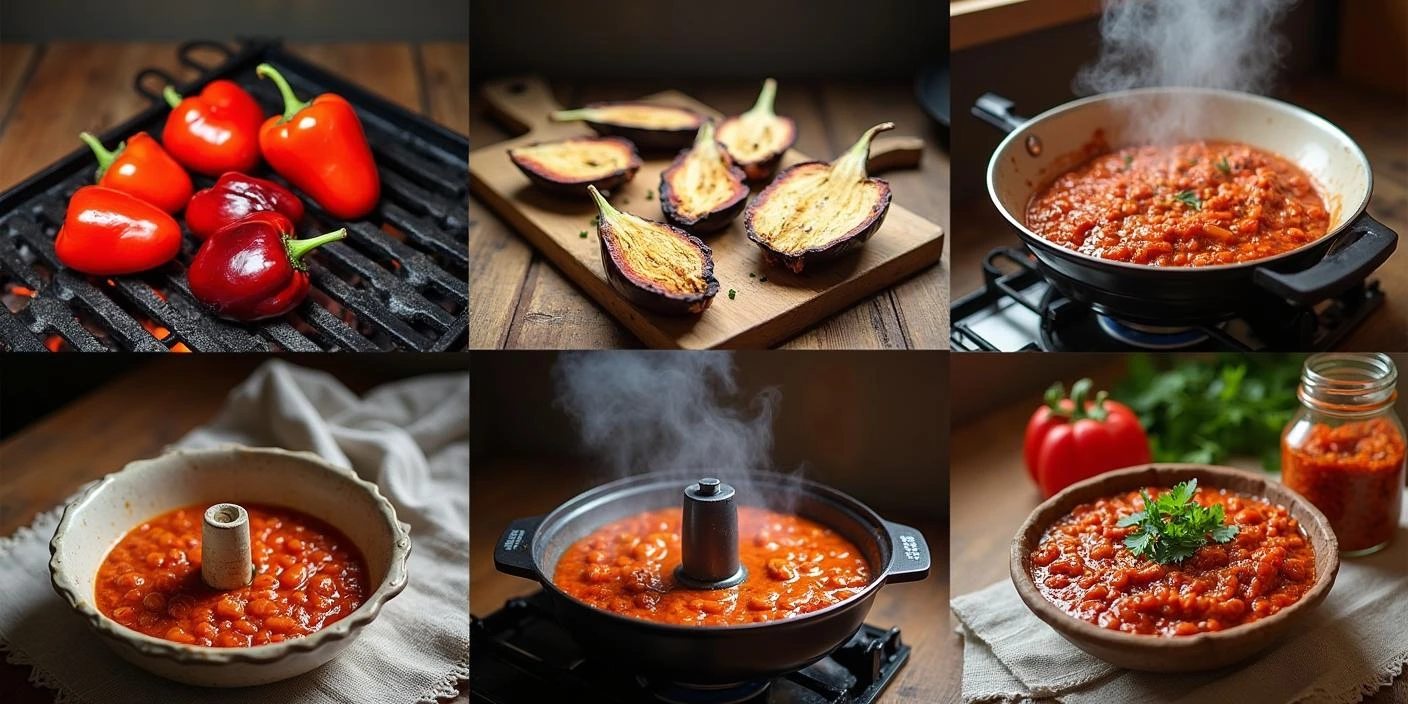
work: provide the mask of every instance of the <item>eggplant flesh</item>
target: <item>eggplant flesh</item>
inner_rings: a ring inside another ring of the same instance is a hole
[[[797,128],[794,120],[776,115],[773,110],[777,82],[772,79],[767,79],[755,105],[749,110],[739,115],[730,117],[723,121],[718,127],[718,140],[724,144],[734,161],[742,169],[749,180],[766,180],[774,174],[785,152],[795,144],[797,137]]]
[[[735,166],[727,151],[714,138],[713,122],[707,122],[700,129],[692,148],[680,154],[661,175],[659,190],[662,210],[668,223],[697,232],[712,232],[727,226],[742,210],[749,192],[743,171]]]
[[[589,138],[575,138],[527,145],[509,150],[510,159],[533,184],[550,192],[586,195],[586,185],[595,185],[599,190],[611,191],[630,181],[641,167],[642,162],[633,145],[627,140],[616,137],[593,137]]]
[[[598,134],[621,137],[630,140],[641,151],[675,151],[689,146],[704,120],[702,115],[686,108],[640,102],[623,101],[591,104],[579,109],[554,112],[550,116],[553,121],[583,121]]]
[[[823,162],[807,162],[788,169],[756,199],[749,211],[749,237],[762,246],[770,261],[784,265],[799,274],[807,263],[831,259],[863,243],[878,229],[890,205],[891,195],[888,183],[878,179],[868,179],[859,183],[846,183],[832,177],[830,166]]]
[[[593,188],[589,188],[601,212],[598,228],[603,266],[613,287],[626,299],[646,309],[669,314],[695,314],[703,312],[711,303],[719,288],[718,280],[714,278],[712,252],[702,241],[672,226],[618,211]]]

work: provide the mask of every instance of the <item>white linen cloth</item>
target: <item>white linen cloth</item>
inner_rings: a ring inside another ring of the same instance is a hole
[[[178,440],[177,447],[201,447],[229,443],[311,451],[374,482],[395,507],[399,519],[412,525],[408,587],[391,601],[350,647],[328,664],[302,676],[260,687],[225,689],[190,687],[159,678],[119,659],[57,595],[50,585],[48,544],[59,521],[62,505],[39,516],[31,525],[0,541],[0,646],[10,662],[33,667],[33,682],[57,690],[56,702],[101,704],[278,703],[342,704],[430,702],[454,696],[460,683],[468,679],[468,437],[469,375],[427,376],[386,384],[358,398],[332,376],[271,359],[234,390],[216,420]]]
[[[963,698],[965,702],[1012,701],[1052,697],[1068,704],[1119,702],[1158,702],[1189,704],[1200,702],[1303,702],[1307,704],[1350,704],[1392,682],[1408,661],[1408,511],[1404,512],[1391,547],[1371,556],[1343,560],[1335,583],[1328,597],[1309,615],[1300,632],[1279,645],[1237,665],[1211,672],[1174,675],[1136,672],[1115,667],[1076,648],[1038,618],[1024,605],[1009,579],[952,599],[951,608],[961,625],[956,629],[964,639]]]

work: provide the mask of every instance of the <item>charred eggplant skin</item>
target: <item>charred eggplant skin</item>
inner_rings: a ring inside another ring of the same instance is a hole
[[[710,212],[698,215],[687,214],[681,211],[682,196],[676,190],[673,184],[673,175],[683,167],[686,160],[695,149],[699,148],[699,140],[714,138],[707,122],[696,139],[694,146],[681,152],[667,168],[661,172],[659,190],[661,209],[668,223],[701,234],[715,232],[724,228],[741,213],[746,204],[749,193],[744,172],[736,166],[726,148],[720,143],[714,143],[726,163],[735,192],[732,198]]]
[[[633,179],[643,163],[633,144],[626,139],[615,137],[602,137],[620,142],[623,147],[628,148],[632,156],[626,167],[606,176],[595,179],[576,180],[556,177],[545,171],[536,169],[514,157],[512,149],[508,150],[511,162],[525,175],[534,186],[546,192],[558,195],[588,197],[587,185],[592,185],[604,192],[611,192]],[[535,142],[518,148],[528,148],[538,146],[545,143]]]
[[[771,247],[754,229],[754,215],[785,181],[789,174],[795,169],[818,164],[826,166],[826,162],[814,161],[796,164],[782,173],[749,204],[745,218],[745,228],[747,237],[759,246],[767,263],[776,266],[782,266],[795,273],[800,274],[816,265],[838,258],[860,247],[880,229],[890,208],[892,193],[888,182],[882,179],[870,178],[882,188],[880,197],[863,223],[826,246],[804,250],[797,253],[783,253]]]
[[[621,137],[632,142],[641,153],[674,152],[690,146],[699,126],[704,121],[704,116],[692,110],[675,106],[663,106],[645,102],[623,101],[588,103],[581,109],[594,109],[617,106],[668,107],[685,111],[694,114],[696,118],[694,125],[678,128],[648,128],[585,120],[583,120],[591,129],[601,135]]]
[[[655,312],[670,315],[689,315],[702,313],[708,308],[719,289],[719,284],[713,275],[712,250],[699,239],[680,232],[703,251],[705,258],[703,274],[709,283],[707,290],[703,293],[685,297],[676,295],[644,285],[627,276],[615,260],[616,253],[606,237],[600,237],[603,268],[612,287],[625,299],[638,307]]]
[[[595,188],[589,187],[589,191],[601,212],[597,225],[603,269],[611,286],[629,302],[644,309],[670,315],[700,314],[709,307],[719,290],[719,283],[714,276],[714,263],[711,249],[699,239],[671,225],[637,218],[654,227],[665,229],[673,236],[681,238],[702,255],[701,277],[706,283],[704,292],[689,294],[679,294],[627,274],[626,258],[618,250],[611,220],[622,217]]]

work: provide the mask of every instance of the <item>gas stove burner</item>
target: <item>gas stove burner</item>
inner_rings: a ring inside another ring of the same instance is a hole
[[[770,686],[771,682],[766,680],[708,688],[703,688],[693,685],[670,683],[654,683],[642,677],[636,677],[640,685],[656,699],[667,704],[741,704],[754,701]]]
[[[908,660],[911,648],[902,642],[898,628],[884,629],[865,624],[845,643],[819,662],[775,678],[710,688],[651,680],[629,671],[630,663],[590,657],[571,637],[559,621],[550,598],[542,592],[508,601],[503,608],[483,618],[472,617],[470,646],[473,654],[469,698],[476,704],[538,704],[542,702],[577,702],[611,704],[796,704],[873,704]]]
[[[1133,347],[1154,350],[1173,350],[1191,348],[1208,340],[1208,334],[1196,328],[1151,326],[1134,323],[1125,323],[1106,315],[1101,314],[1096,316],[1099,328],[1115,339]]]
[[[984,287],[955,301],[952,308],[951,347],[957,351],[1070,351],[1103,352],[1154,350],[1219,351],[1313,351],[1334,349],[1383,303],[1384,295],[1377,281],[1363,282],[1315,306],[1298,306],[1270,297],[1238,302],[1235,317],[1175,327],[1142,324],[1111,317],[1067,297],[1045,278],[1028,252],[1002,246],[989,252],[983,261]]]

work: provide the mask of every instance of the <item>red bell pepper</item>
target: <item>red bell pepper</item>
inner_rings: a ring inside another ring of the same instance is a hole
[[[196,192],[187,207],[185,218],[190,229],[198,238],[205,239],[224,226],[241,219],[253,212],[274,211],[281,213],[297,224],[304,216],[304,206],[297,196],[277,183],[233,172],[222,175],[213,187]]]
[[[180,250],[182,235],[179,225],[170,215],[150,203],[123,192],[102,186],[86,186],[79,189],[69,201],[64,223],[55,237],[55,252],[65,266],[89,274],[104,276],[131,274],[158,267],[173,259]]]
[[[1109,399],[1103,390],[1092,400],[1088,399],[1092,383],[1090,379],[1081,379],[1073,385],[1070,398],[1066,398],[1064,386],[1058,382],[1046,391],[1045,405],[1033,413],[1026,429],[1024,443],[1024,459],[1029,473],[1046,498],[1081,480],[1109,471],[1151,462],[1151,450],[1147,436],[1135,413],[1127,406]]]
[[[204,241],[193,259],[187,272],[190,291],[200,301],[221,316],[241,321],[250,321],[279,316],[295,308],[307,295],[310,285],[304,256],[314,248],[346,237],[346,230],[342,229],[306,240],[297,240],[293,222],[279,212],[265,211],[253,213],[220,229]]]
[[[332,94],[322,94],[308,104],[298,100],[286,80],[269,64],[260,64],[256,70],[257,75],[274,80],[283,96],[285,104],[284,114],[266,119],[259,133],[259,143],[264,158],[271,167],[330,214],[342,220],[362,217],[375,208],[380,194],[379,174],[360,122],[350,104],[342,97]]]
[[[93,151],[98,162],[97,184],[127,193],[145,201],[169,213],[175,213],[181,210],[191,198],[193,185],[189,175],[154,139],[144,132],[138,133],[112,151],[108,151],[97,138],[84,131],[79,136]]]
[[[258,103],[235,83],[227,80],[218,80],[210,83],[197,95],[183,98],[170,85],[163,90],[163,97],[173,109],[168,116],[162,135],[163,145],[177,161],[194,171],[213,176],[228,171],[249,171],[259,161],[258,130],[265,116]]]

